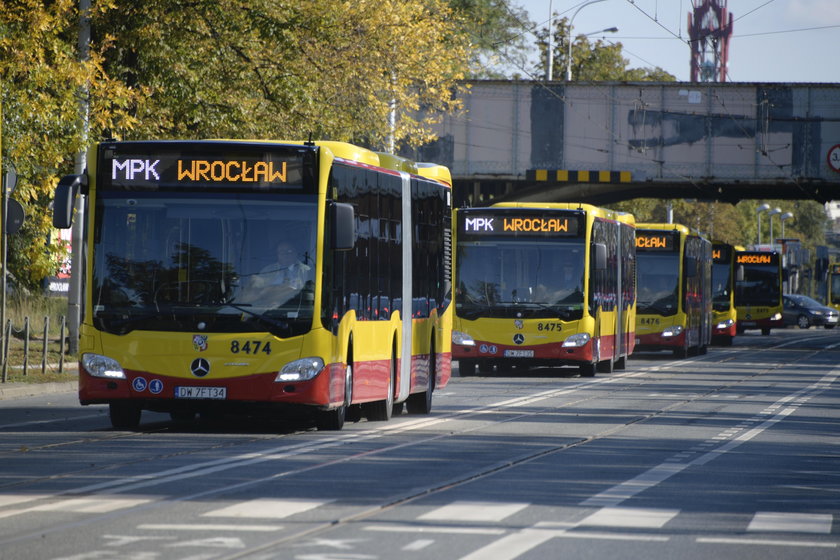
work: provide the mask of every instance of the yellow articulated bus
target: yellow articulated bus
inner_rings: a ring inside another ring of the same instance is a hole
[[[734,258],[735,250],[732,245],[721,242],[713,242],[712,247],[713,264],[712,269],[712,304],[713,308],[712,317],[712,342],[724,346],[731,346],[736,333],[737,316],[734,302],[735,272]]]
[[[840,263],[833,263],[828,266],[827,291],[827,305],[840,311]]]
[[[712,252],[711,243],[697,232],[679,224],[639,223],[636,230],[637,270],[637,282],[636,351],[671,350],[676,358],[683,358],[692,354],[704,354],[711,340],[712,312],[711,274]]]
[[[635,267],[634,220],[632,215],[615,212],[584,204],[501,203],[485,208],[464,208],[455,210],[455,308],[452,351],[461,375],[473,375],[476,370],[486,373],[495,367],[525,371],[530,366],[578,365],[581,376],[594,376],[597,370],[606,373],[626,367],[626,359],[633,352],[635,316]]]
[[[102,142],[89,151],[87,173],[64,177],[56,191],[54,226],[69,228],[77,191],[87,195],[87,210],[80,215],[86,230],[83,319],[80,329],[79,397],[82,404],[108,403],[113,427],[136,428],[143,410],[167,412],[177,421],[227,411],[255,414],[311,416],[319,429],[341,430],[346,420],[388,420],[394,410],[428,414],[434,390],[447,384],[451,369],[451,177],[446,167],[417,163],[340,142],[205,141]]]
[[[739,334],[749,329],[760,329],[763,335],[769,335],[772,328],[784,328],[783,316],[782,285],[783,280],[780,254],[774,251],[735,251],[735,266],[740,269],[735,287],[735,302],[737,317],[737,330]]]

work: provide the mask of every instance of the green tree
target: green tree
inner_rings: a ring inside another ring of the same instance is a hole
[[[114,131],[117,136],[155,138],[249,137],[254,138],[323,138],[358,142],[377,149],[386,149],[392,136],[396,145],[419,145],[432,138],[431,126],[442,113],[456,111],[461,101],[451,94],[468,72],[469,44],[461,30],[463,24],[444,0],[413,1],[383,0],[280,2],[273,0],[149,0],[142,2],[122,2],[95,21],[96,36],[111,35],[120,38],[107,54],[106,69],[129,83],[146,86],[152,94],[137,108],[138,127],[130,131]],[[388,122],[392,109],[397,117],[393,129]]]
[[[461,29],[471,42],[470,57],[471,72],[469,77],[473,79],[505,79],[513,67],[523,72],[527,69],[529,55],[532,48],[528,43],[527,36],[533,26],[525,10],[510,5],[509,0],[449,0],[449,4],[462,23]]]
[[[110,78],[102,69],[102,50],[108,47],[108,38],[91,51],[89,62],[79,62],[76,47],[79,17],[74,0],[37,1],[33,0],[12,0],[0,3],[0,93],[3,103],[3,150],[4,166],[14,165],[18,176],[18,185],[13,195],[25,208],[26,220],[19,233],[9,237],[8,266],[22,284],[33,289],[45,276],[54,273],[62,248],[47,242],[52,231],[49,209],[54,187],[60,175],[72,170],[72,156],[85,145],[79,115],[80,92],[84,85],[88,90],[90,127],[95,135],[101,129],[118,126],[129,129],[137,122],[127,112],[138,98],[138,91]]]
[[[104,137],[132,139],[223,137],[281,139],[313,138],[352,141],[377,149],[424,144],[433,137],[432,126],[442,113],[458,111],[461,102],[457,93],[473,59],[463,19],[443,0],[309,0],[301,3],[288,0],[101,0],[93,2],[90,61],[79,62],[76,50],[79,20],[76,0],[8,0],[0,4],[0,88],[4,109],[4,162],[16,165],[20,182],[14,196],[26,206],[27,220],[20,234],[11,239],[10,270],[32,287],[55,270],[61,247],[46,243],[52,230],[49,206],[57,179],[73,170],[73,155],[89,143]],[[79,96],[85,86],[88,92],[90,133],[86,140],[79,116]]]
[[[629,60],[621,55],[623,45],[619,42],[613,43],[598,39],[593,43],[583,34],[575,35],[572,44],[572,60],[571,69],[572,79],[576,81],[675,81],[676,77],[658,67],[652,69],[646,68],[629,68]],[[569,21],[566,17],[553,20],[552,50],[553,54],[552,73],[555,79],[564,79],[567,65],[569,45]],[[548,29],[541,29],[536,34],[540,56],[537,64],[536,73],[541,76],[545,75],[548,45]]]

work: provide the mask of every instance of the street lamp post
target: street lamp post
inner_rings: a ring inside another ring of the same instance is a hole
[[[795,216],[790,212],[786,212],[780,216],[781,228],[781,236],[784,240],[785,236],[785,220],[791,219]]]
[[[568,47],[566,66],[566,81],[571,81],[571,57],[573,40],[572,39],[572,26],[575,16],[585,7],[592,4],[605,1],[606,0],[591,0],[578,7],[572,16],[569,22],[567,39]]]
[[[757,207],[756,211],[757,217],[757,244],[761,246],[761,213],[766,211],[770,209],[769,204],[764,203]]]
[[[768,212],[768,218],[770,226],[769,228],[770,232],[770,240],[769,240],[771,247],[775,247],[775,240],[773,234],[773,223],[772,218],[774,215],[778,215],[782,213],[782,210],[777,207]]]

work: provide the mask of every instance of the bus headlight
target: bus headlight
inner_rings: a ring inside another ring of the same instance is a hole
[[[106,356],[92,353],[83,353],[81,359],[82,367],[92,376],[101,378],[120,379],[126,379],[125,374],[120,364],[115,360]]]
[[[680,325],[676,325],[667,328],[662,331],[662,338],[668,338],[677,336],[681,334],[684,328]]]
[[[782,318],[782,314],[780,313],[775,313],[771,318],[771,320],[776,321],[781,320]]]
[[[475,341],[471,336],[466,333],[460,331],[452,330],[452,343],[467,346],[475,346]]]
[[[324,367],[324,363],[322,359],[318,357],[311,357],[301,359],[288,363],[282,367],[275,378],[275,382],[289,382],[310,380],[316,376]]]
[[[727,319],[717,324],[716,327],[718,329],[726,329],[731,327],[734,325],[734,321],[731,319]]]
[[[563,342],[562,347],[566,348],[571,347],[581,347],[588,343],[591,337],[588,333],[577,333],[570,336]]]

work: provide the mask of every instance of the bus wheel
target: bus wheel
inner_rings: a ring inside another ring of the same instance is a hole
[[[126,402],[111,402],[109,405],[109,415],[112,426],[117,429],[122,429],[135,430],[139,425],[141,414],[141,410],[140,406],[134,403]]]
[[[388,421],[392,417],[394,404],[394,387],[396,372],[396,359],[392,351],[391,364],[387,388],[386,399],[365,404],[365,415],[369,421]]]
[[[762,328],[761,331],[763,336],[769,336],[771,333],[771,329],[769,328]]]
[[[610,359],[600,361],[596,364],[596,368],[598,372],[602,373],[606,373],[608,374],[613,373],[614,367],[614,363],[611,357]]]
[[[681,347],[673,349],[673,354],[674,358],[679,359],[683,359],[687,357],[688,356],[688,352],[687,348],[683,347]]]
[[[475,375],[476,367],[476,362],[473,360],[458,360],[459,376],[462,377],[470,377]]]
[[[406,401],[407,409],[408,413],[413,414],[429,414],[431,411],[433,394],[436,378],[436,355],[434,347],[432,345],[429,357],[429,372],[427,386],[426,390],[422,393],[411,394]]]
[[[344,403],[337,408],[318,412],[316,420],[316,427],[320,430],[338,431],[342,429],[348,414],[348,408],[352,400],[352,366],[349,360],[345,372]]]
[[[594,377],[596,372],[596,363],[582,363],[579,367],[579,375],[582,377]]]

